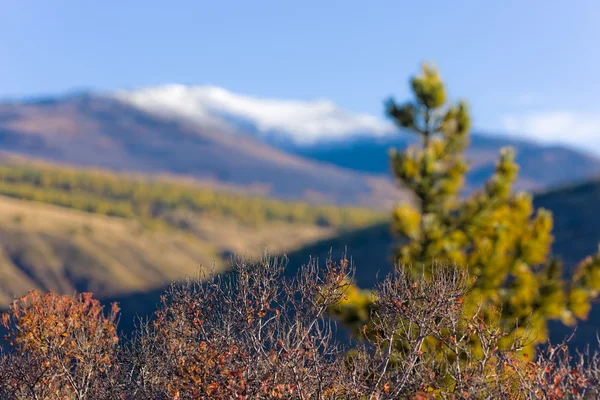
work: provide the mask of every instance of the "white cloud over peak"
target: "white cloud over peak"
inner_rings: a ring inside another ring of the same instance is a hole
[[[114,96],[143,110],[168,117],[183,118],[193,122],[224,127],[228,126],[227,118],[239,119],[252,124],[262,134],[275,133],[287,136],[295,142],[305,144],[324,139],[337,139],[359,134],[384,135],[393,131],[393,125],[371,115],[350,112],[327,100],[302,101],[273,99],[264,99],[237,94],[218,87],[204,86],[167,85],[158,87],[129,91],[118,91]]]
[[[600,113],[583,113],[568,111],[559,111],[545,111],[505,116],[503,120],[503,128],[510,133],[524,135],[537,141],[548,143],[559,143],[571,145],[597,153],[600,153]]]
[[[302,101],[285,99],[270,99],[247,96],[231,92],[220,87],[206,86],[166,85],[136,90],[114,92],[116,98],[148,112],[170,118],[182,119],[199,124],[227,129],[235,129],[247,124],[263,135],[279,135],[298,144],[311,144],[322,140],[343,139],[358,135],[384,136],[395,131],[392,123],[368,114],[350,112],[327,100]],[[600,113],[588,113],[560,110],[547,110],[508,114],[501,118],[499,125],[489,126],[492,131],[503,130],[508,133],[547,144],[566,144],[600,154]],[[524,93],[516,99],[519,103],[533,105],[539,97],[532,93]]]

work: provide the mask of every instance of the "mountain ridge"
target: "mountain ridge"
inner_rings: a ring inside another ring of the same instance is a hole
[[[41,102],[0,104],[0,148],[5,152],[70,164],[103,167],[121,171],[131,171],[149,173],[166,173],[187,176],[202,180],[211,180],[240,187],[262,187],[265,195],[287,199],[300,199],[339,204],[358,204],[388,208],[399,195],[390,180],[309,160],[287,153],[242,134],[196,126],[184,121],[174,121],[154,116],[114,99],[89,95],[45,100]]]
[[[69,164],[145,173],[183,176],[214,185],[225,185],[275,198],[347,205],[358,205],[386,209],[408,198],[391,179],[387,150],[392,147],[402,148],[411,143],[411,137],[393,128],[391,124],[371,116],[349,112],[327,100],[304,101],[261,99],[240,95],[215,87],[188,89],[181,84],[162,87],[175,92],[169,97],[150,89],[104,93],[76,93],[61,97],[48,96],[23,102],[0,103],[0,151]],[[513,146],[517,151],[517,161],[521,166],[517,189],[540,191],[568,182],[585,180],[600,173],[600,158],[562,146],[548,146],[529,141],[475,134],[466,155],[471,167],[466,186],[467,192],[481,186],[493,172],[500,147]],[[200,91],[198,104],[194,104],[194,96],[187,96],[189,90]],[[297,142],[291,137],[300,133],[312,140]],[[150,107],[140,105],[148,96],[152,101]],[[365,126],[374,128],[370,133],[365,133]],[[127,93],[135,98],[125,98]]]
[[[231,130],[245,133],[281,150],[308,159],[326,163],[358,172],[390,176],[390,170],[387,153],[390,148],[404,148],[415,140],[407,133],[395,128],[391,122],[366,114],[350,112],[330,101],[319,99],[306,101],[267,99],[242,95],[216,87],[168,85],[135,90],[116,92],[115,97],[147,112],[156,113],[171,119],[182,119],[198,125],[204,124],[226,126]],[[472,165],[467,184],[468,190],[481,186],[493,171],[499,150],[503,147],[510,146],[515,148],[518,162],[522,167],[517,189],[541,190],[570,181],[585,180],[600,172],[600,158],[568,146],[540,143],[514,136],[491,135],[475,131],[471,136],[471,143],[465,155]]]

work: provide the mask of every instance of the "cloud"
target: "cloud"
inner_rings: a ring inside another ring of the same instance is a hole
[[[310,143],[323,139],[337,139],[359,134],[384,135],[394,130],[392,124],[368,114],[353,113],[345,110],[328,100],[301,101],[276,99],[264,99],[236,94],[218,87],[204,86],[167,85],[158,87],[131,91],[119,91],[114,95],[119,99],[127,102],[147,111],[171,117],[182,117],[194,122],[224,127],[230,117],[252,123],[259,133],[275,133],[287,136],[299,143]]]
[[[505,116],[503,120],[503,128],[509,133],[523,135],[538,141],[548,143],[561,143],[570,145],[598,153],[600,153],[600,113],[596,114],[592,113],[581,113],[569,111],[558,111],[547,111]]]
[[[391,123],[371,115],[350,112],[327,100],[300,101],[285,99],[266,99],[237,94],[219,87],[209,86],[164,85],[150,88],[128,91],[118,91],[114,96],[145,111],[171,118],[183,119],[207,126],[212,126],[224,129],[235,129],[249,124],[260,134],[276,134],[292,140],[299,144],[311,144],[321,140],[342,139],[358,135],[382,136],[395,131]],[[562,110],[551,110],[547,111],[510,113],[501,119],[501,127],[508,133],[548,144],[566,144],[600,154],[600,114],[575,112]],[[536,103],[541,98],[534,93],[524,93],[514,99],[522,105]]]

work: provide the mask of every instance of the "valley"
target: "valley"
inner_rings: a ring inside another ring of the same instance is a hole
[[[125,176],[105,171],[76,169],[20,159],[0,166],[0,255],[0,301],[6,304],[15,296],[21,295],[30,289],[51,290],[63,293],[91,291],[101,298],[156,289],[176,280],[212,269],[221,271],[226,260],[234,254],[256,257],[265,251],[288,252],[314,241],[384,219],[384,214],[366,209],[311,205],[304,203],[288,203],[218,191],[174,181]]]

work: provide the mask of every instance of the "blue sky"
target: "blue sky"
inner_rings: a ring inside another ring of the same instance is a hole
[[[416,72],[422,60],[432,60],[438,65],[453,97],[464,97],[471,103],[476,127],[491,131],[509,132],[551,142],[563,142],[600,152],[600,22],[600,2],[594,0],[422,1],[254,1],[52,0],[2,0],[0,7],[0,97],[16,97],[60,93],[80,89],[109,90],[174,83],[214,85],[251,96],[300,99],[330,99],[346,109],[381,116],[383,99],[392,94],[403,100],[408,94],[407,77]]]

